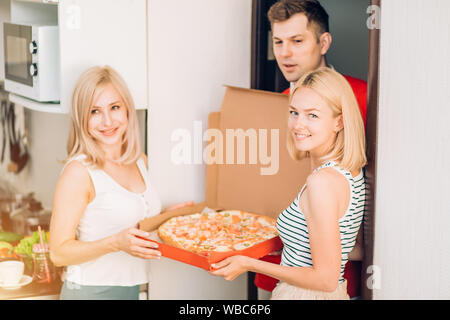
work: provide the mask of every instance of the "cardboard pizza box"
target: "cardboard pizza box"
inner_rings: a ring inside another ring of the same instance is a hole
[[[259,258],[282,248],[282,242],[278,236],[274,238],[259,243],[243,250],[236,250],[224,252],[206,252],[203,254],[198,254],[179,248],[164,244],[158,235],[157,228],[152,219],[146,219],[140,224],[141,229],[146,230],[150,232],[150,241],[156,242],[158,245],[158,249],[164,257],[179,261],[185,263],[204,269],[208,271],[211,270],[211,264],[218,262],[232,255],[245,255],[254,258]],[[206,207],[206,203],[199,203],[191,207],[178,209],[168,213],[171,217],[181,215],[202,212],[206,209],[211,210],[210,208]]]
[[[254,258],[259,258],[282,248],[282,243],[279,237],[276,237],[257,244],[244,250],[237,250],[225,252],[206,252],[203,255],[190,252],[186,250],[168,245],[163,243],[159,237],[156,229],[165,221],[173,217],[203,212],[206,210],[221,210],[219,209],[212,209],[207,207],[206,202],[198,203],[193,206],[185,207],[162,213],[160,215],[142,220],[139,225],[140,229],[149,232],[151,241],[158,243],[158,249],[161,253],[162,256],[168,258],[192,265],[207,270],[211,270],[211,264],[218,262],[232,255],[245,255]]]
[[[209,143],[212,151],[208,156],[206,167],[206,200],[191,207],[181,208],[142,220],[139,225],[143,231],[154,231],[164,222],[172,217],[200,212],[206,207],[214,209],[239,210],[265,215],[276,219],[281,212],[293,202],[310,171],[309,162],[305,160],[299,162],[295,161],[289,156],[286,145],[287,138],[288,96],[278,93],[227,86],[220,111],[209,113],[208,126],[213,134]],[[255,258],[259,258],[281,248],[281,242],[278,237],[246,249],[245,252],[234,251],[229,253],[213,254],[206,257],[190,253],[184,250],[165,245],[158,241],[163,256],[200,267],[209,270],[211,264],[233,254],[244,254]]]

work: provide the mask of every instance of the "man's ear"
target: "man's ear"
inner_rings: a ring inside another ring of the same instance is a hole
[[[322,34],[319,39],[320,40],[321,52],[322,55],[325,55],[331,46],[332,42],[332,37],[330,33],[328,32],[326,32]]]

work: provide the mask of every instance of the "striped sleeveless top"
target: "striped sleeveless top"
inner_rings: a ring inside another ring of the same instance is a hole
[[[282,253],[281,265],[288,266],[309,267],[313,266],[311,255],[307,223],[304,215],[301,211],[299,205],[299,199],[306,185],[305,184],[292,204],[281,213],[277,220],[277,227],[279,235],[284,245]],[[365,199],[365,179],[362,170],[356,177],[352,177],[350,172],[341,168],[333,161],[330,161],[314,170],[313,173],[325,167],[330,167],[334,169],[345,176],[349,183],[350,187],[350,199],[348,208],[343,217],[339,219],[339,224],[341,243],[341,269],[339,283],[344,281],[343,275],[345,266],[348,260],[348,255],[352,250],[356,242],[357,234],[363,219]]]

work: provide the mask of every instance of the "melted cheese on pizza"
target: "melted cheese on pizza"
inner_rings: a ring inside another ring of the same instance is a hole
[[[263,241],[270,239],[278,235],[275,225],[276,221],[268,217],[237,210],[225,211],[209,213],[197,213],[189,215],[175,217],[169,220],[159,227],[158,232],[161,239],[168,244],[198,253],[210,251],[224,252],[235,250],[243,250]]]

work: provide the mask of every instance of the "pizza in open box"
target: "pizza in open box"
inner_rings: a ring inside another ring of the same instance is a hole
[[[171,218],[158,228],[158,234],[164,243],[189,251],[199,254],[205,253],[209,251],[224,252],[245,249],[259,243],[275,237],[278,235],[276,228],[276,220],[266,216],[246,212],[238,210],[233,210],[229,211],[224,211],[208,213],[198,213]]]

